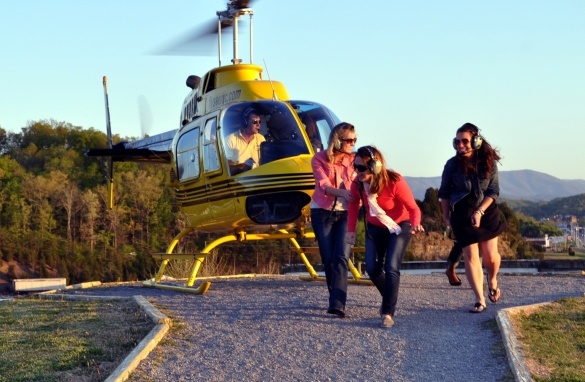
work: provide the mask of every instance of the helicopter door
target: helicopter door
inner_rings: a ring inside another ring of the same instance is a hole
[[[235,214],[235,206],[233,198],[225,198],[219,197],[223,194],[226,183],[223,181],[219,181],[219,177],[222,173],[222,169],[220,163],[217,130],[217,114],[211,118],[207,119],[205,123],[201,142],[205,185],[207,199],[210,204],[211,209],[211,213],[214,218],[222,218]]]
[[[218,149],[217,142],[217,120],[214,116],[214,118],[207,120],[204,128],[203,137],[203,161],[204,171],[206,174],[211,173],[216,173],[220,168],[220,162]]]
[[[197,179],[200,175],[199,146],[199,138],[200,132],[199,125],[183,133],[178,140],[176,149],[177,157],[176,161],[177,163],[177,167],[178,179],[180,183]]]

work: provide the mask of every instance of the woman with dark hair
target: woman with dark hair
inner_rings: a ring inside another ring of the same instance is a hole
[[[343,122],[334,127],[330,132],[327,149],[316,153],[312,159],[313,174],[315,178],[315,188],[311,204],[311,223],[317,240],[325,274],[329,295],[329,306],[326,312],[340,318],[344,318],[347,293],[348,261],[350,253],[350,246],[345,243],[345,234],[347,230],[347,204],[350,199],[350,188],[355,175],[352,164],[355,153],[353,149],[357,140],[354,125]]]
[[[348,206],[348,232],[345,239],[348,244],[355,244],[357,222],[360,199],[365,207],[366,215],[366,233],[365,252],[366,270],[370,278],[382,296],[382,304],[380,308],[380,313],[382,320],[381,326],[387,328],[394,325],[394,317],[397,303],[400,279],[400,269],[411,235],[425,231],[420,224],[421,218],[420,210],[405,179],[396,172],[386,169],[386,164],[381,152],[372,146],[365,146],[358,149],[354,161],[354,167],[358,174],[357,179],[351,186],[351,200]]]
[[[466,277],[474,293],[476,302],[470,313],[482,313],[487,307],[483,290],[483,272],[480,252],[487,272],[488,298],[494,303],[500,299],[501,293],[497,280],[501,259],[498,249],[498,236],[505,230],[505,224],[501,221],[496,201],[500,193],[497,163],[500,159],[499,153],[480,135],[478,127],[470,123],[466,123],[457,130],[453,143],[456,155],[447,161],[444,167],[441,184],[438,195],[441,200],[442,213],[446,224],[451,227],[457,243],[462,247],[465,260],[465,269]]]

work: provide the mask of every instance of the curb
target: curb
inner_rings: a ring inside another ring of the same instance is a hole
[[[511,322],[511,316],[527,310],[532,310],[552,303],[549,302],[541,303],[503,309],[502,309],[497,312],[496,320],[498,324],[502,337],[506,351],[508,361],[516,382],[528,382],[532,381],[531,373],[530,373],[522,355],[521,348]]]
[[[123,381],[127,380],[130,376],[131,372],[139,365],[140,361],[146,357],[162,339],[169,330],[172,321],[163,314],[151,304],[142,296],[134,296],[134,300],[137,302],[156,325],[151,331],[137,346],[122,362],[106,380],[106,382]]]
[[[107,296],[93,296],[73,295],[55,294],[53,290],[51,293],[37,295],[41,298],[48,299],[90,300],[115,300],[128,299],[132,298],[150,318],[156,325],[145,338],[137,345],[111,374],[105,381],[108,382],[119,382],[126,381],[134,370],[139,364],[156,346],[162,339],[168,331],[173,321],[167,317],[151,304],[142,296],[138,295],[131,297]]]

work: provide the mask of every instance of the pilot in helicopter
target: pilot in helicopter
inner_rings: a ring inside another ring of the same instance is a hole
[[[231,174],[234,175],[248,170],[257,167],[259,163],[260,144],[265,141],[265,137],[260,133],[261,121],[260,115],[253,108],[247,108],[243,114],[243,119],[245,126],[237,131],[229,135],[226,140],[226,154],[230,168]]]

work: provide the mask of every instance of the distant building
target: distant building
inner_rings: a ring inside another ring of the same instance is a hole
[[[542,248],[546,250],[546,249],[550,248],[550,242],[549,237],[547,234],[542,238],[531,238],[523,237],[524,241],[530,244],[540,245]]]

